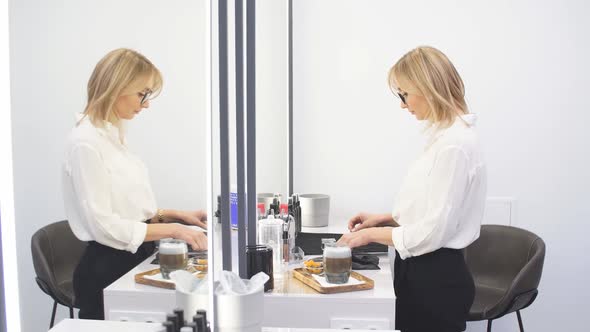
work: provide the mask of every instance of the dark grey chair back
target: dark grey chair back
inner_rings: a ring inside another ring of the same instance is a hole
[[[56,303],[61,304],[70,308],[70,315],[73,319],[74,297],[72,280],[74,271],[84,252],[87,245],[86,243],[77,239],[71,230],[67,221],[65,220],[50,224],[40,229],[32,236],[31,243],[31,248],[34,268],[36,273],[36,280],[42,291],[51,296],[55,302],[50,326],[52,326],[55,316]]]
[[[464,250],[466,262],[473,276],[476,286],[475,300],[470,313],[470,320],[488,320],[491,328],[491,320],[516,311],[519,318],[519,324],[522,325],[519,310],[524,309],[532,303],[537,295],[543,267],[545,254],[545,243],[541,238],[529,231],[515,227],[499,225],[482,225],[480,237]]]

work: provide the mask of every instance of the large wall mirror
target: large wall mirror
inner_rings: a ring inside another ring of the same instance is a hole
[[[206,180],[206,121],[209,78],[208,48],[209,30],[209,0],[164,2],[152,0],[108,1],[91,4],[70,0],[55,2],[33,0],[12,3],[9,9],[10,29],[11,112],[14,171],[15,240],[19,287],[11,290],[20,294],[21,327],[23,331],[47,331],[51,316],[53,300],[38,288],[31,256],[31,237],[36,231],[49,224],[65,219],[60,173],[67,137],[76,122],[75,114],[84,111],[88,80],[97,62],[110,51],[121,47],[134,49],[147,57],[160,69],[164,79],[163,92],[127,125],[127,140],[129,151],[141,159],[149,171],[149,177],[158,207],[182,210],[207,209]],[[69,316],[68,308],[58,307],[55,323]],[[134,319],[120,310],[107,316],[111,319]],[[134,306],[139,312],[145,303],[160,304],[149,298]],[[105,304],[115,310],[117,305],[106,296]]]

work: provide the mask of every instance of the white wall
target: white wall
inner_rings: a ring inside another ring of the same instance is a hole
[[[399,57],[414,47],[425,44],[437,47],[449,56],[464,79],[470,109],[479,115],[478,131],[485,146],[489,171],[489,197],[515,197],[517,210],[513,224],[535,232],[546,241],[547,251],[539,296],[534,304],[523,312],[525,328],[531,331],[583,331],[590,293],[585,281],[590,273],[589,261],[585,256],[590,250],[588,238],[590,214],[588,198],[590,158],[588,154],[590,103],[587,97],[590,84],[590,24],[588,20],[590,5],[584,1],[481,1],[301,0],[294,2],[294,129],[294,191],[299,192],[322,192],[332,195],[332,214],[343,220],[360,211],[388,212],[408,164],[421,149],[422,140],[419,127],[413,117],[399,107],[399,103],[391,94],[386,84],[387,71]],[[514,314],[494,322],[494,331],[516,331],[518,327]],[[467,331],[484,331],[484,323],[471,323]]]
[[[128,137],[131,149],[140,155],[149,168],[158,206],[183,209],[206,208],[205,187],[205,131],[207,68],[205,61],[205,1],[108,0],[97,2],[66,0],[58,1],[20,0],[10,2],[10,40],[15,201],[19,275],[23,331],[42,331],[48,328],[52,302],[35,284],[30,249],[30,238],[36,230],[48,224],[65,218],[60,187],[60,167],[66,135],[74,124],[74,113],[83,111],[86,85],[94,65],[109,51],[119,47],[134,48],[150,58],[162,71],[165,80],[163,93],[151,103],[151,107],[130,123]],[[67,309],[59,308],[58,320],[67,316]]]
[[[15,233],[14,212],[14,205],[12,151],[12,135],[10,105],[10,88],[9,37],[9,28],[8,1],[0,1],[0,125],[0,156],[2,156],[0,164],[0,249],[2,256],[0,260],[0,285],[1,289],[0,294],[0,331],[15,330],[20,330],[20,308],[18,304],[18,284]],[[5,306],[8,301],[11,305]]]
[[[257,192],[283,193],[283,202],[287,203],[288,190],[288,136],[288,0],[258,0],[256,4],[256,148],[256,166]]]

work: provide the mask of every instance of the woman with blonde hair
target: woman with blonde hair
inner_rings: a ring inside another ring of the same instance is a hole
[[[62,185],[66,216],[73,232],[81,241],[87,241],[88,245],[74,273],[73,282],[76,306],[80,308],[79,318],[104,319],[102,290],[152,254],[155,248],[154,241],[164,238],[174,238],[184,240],[196,250],[204,250],[208,246],[205,233],[173,222],[178,222],[207,228],[207,216],[205,211],[183,211],[157,208],[147,169],[141,160],[129,151],[124,134],[123,121],[131,120],[150,105],[150,100],[159,93],[162,87],[162,77],[159,71],[146,57],[131,49],[116,49],[105,56],[98,62],[89,80],[87,106],[69,135],[62,170]]]
[[[400,189],[391,213],[379,214],[360,213],[350,219],[348,225],[350,232],[342,236],[338,243],[355,247],[375,242],[395,247],[396,255],[394,266],[394,286],[396,297],[396,328],[404,332],[427,331],[447,332],[464,331],[469,310],[474,298],[474,286],[473,279],[465,263],[462,250],[478,238],[483,215],[487,180],[486,169],[477,135],[474,129],[475,115],[469,114],[464,97],[465,92],[463,82],[454,66],[443,53],[433,47],[417,47],[406,54],[389,70],[389,85],[394,95],[400,99],[402,108],[406,109],[419,120],[424,121],[427,127],[428,140],[424,150],[417,160],[412,164]]]

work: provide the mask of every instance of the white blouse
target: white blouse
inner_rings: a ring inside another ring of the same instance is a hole
[[[143,222],[153,217],[157,211],[157,207],[146,167],[141,160],[130,152],[125,143],[120,140],[119,128],[107,122],[104,128],[95,127],[88,117],[84,117],[79,124],[72,130],[67,142],[65,157],[62,168],[62,185],[66,216],[74,234],[82,241],[95,241],[110,247],[135,253],[144,240],[147,232],[147,225]]]
[[[485,205],[487,178],[486,169],[480,145],[474,128],[476,117],[472,114],[467,114],[457,119],[449,128],[433,130],[423,153],[411,166],[397,197],[392,214],[393,218],[401,226],[392,228],[392,238],[395,248],[403,259],[432,252],[440,248],[463,249],[478,238]]]

